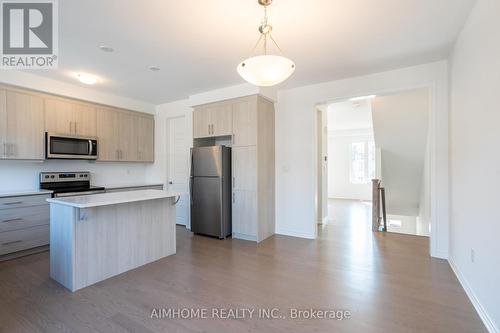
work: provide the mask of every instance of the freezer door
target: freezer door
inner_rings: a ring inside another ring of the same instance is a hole
[[[192,153],[192,176],[196,177],[200,176],[205,177],[222,177],[222,146],[211,146],[209,147],[201,147],[193,148]]]
[[[205,235],[216,236],[222,238],[222,225],[221,178],[209,177],[193,177],[192,182],[191,229],[192,232]]]

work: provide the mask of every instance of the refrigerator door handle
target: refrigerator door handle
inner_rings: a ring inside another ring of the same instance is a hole
[[[191,157],[190,155],[191,160],[190,167],[190,173],[189,186],[190,204],[191,205],[193,205],[193,182],[194,178],[193,163],[193,148],[191,148],[190,151]]]

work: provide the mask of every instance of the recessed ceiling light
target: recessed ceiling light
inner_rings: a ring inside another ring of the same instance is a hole
[[[83,73],[79,73],[78,75],[77,73],[77,78],[78,78],[80,82],[85,84],[90,85],[97,83],[97,77],[92,75]]]
[[[376,97],[376,95],[368,95],[366,96],[362,96],[351,98],[350,101],[355,102],[355,101],[359,101],[368,99],[372,99]]]
[[[106,52],[110,53],[114,51],[114,50],[111,46],[105,45],[100,45],[99,48],[101,50],[105,52]]]
[[[160,67],[158,66],[154,66],[155,65],[147,67],[150,69],[148,70],[155,71],[159,71],[160,69]]]

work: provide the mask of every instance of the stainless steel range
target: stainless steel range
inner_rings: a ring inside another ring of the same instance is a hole
[[[90,180],[91,176],[90,172],[42,172],[40,175],[40,189],[51,190],[53,191],[52,197],[58,197],[73,196],[93,194],[104,193],[105,189],[104,187],[90,186]]]

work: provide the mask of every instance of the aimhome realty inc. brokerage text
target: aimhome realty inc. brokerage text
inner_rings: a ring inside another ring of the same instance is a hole
[[[190,308],[155,308],[151,310],[150,319],[220,319],[224,320],[239,319],[313,319],[345,320],[351,318],[351,311],[347,310],[333,309],[305,309],[289,308],[284,311],[279,308]]]

